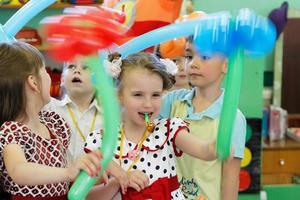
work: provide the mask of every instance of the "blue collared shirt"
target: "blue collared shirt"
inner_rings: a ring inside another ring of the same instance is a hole
[[[194,112],[194,109],[192,101],[195,95],[196,89],[194,88],[190,90],[184,89],[178,90],[167,93],[163,98],[162,105],[158,117],[161,118],[176,117],[180,117],[172,115],[172,106],[179,102],[185,104],[185,114],[182,116],[183,120],[190,121],[199,121],[206,117],[212,120],[219,120],[220,115],[222,108],[224,95],[224,91],[222,88],[222,93],[215,102],[214,102],[205,110],[201,112]],[[238,110],[235,121],[232,136],[232,145],[235,151],[234,156],[238,158],[243,158],[244,154],[245,141],[246,129],[246,120],[244,116],[240,110]]]

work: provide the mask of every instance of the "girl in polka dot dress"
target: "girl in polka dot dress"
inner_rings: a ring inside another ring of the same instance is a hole
[[[166,66],[161,63],[154,55],[146,53],[137,53],[129,56],[119,62],[113,61],[114,72],[120,71],[120,74],[116,73],[114,75],[117,80],[119,97],[122,108],[122,113],[123,121],[120,130],[114,161],[119,164],[122,168],[128,172],[139,171],[146,175],[149,180],[149,185],[145,185],[145,181],[140,181],[129,179],[129,187],[126,194],[121,195],[123,200],[140,200],[144,199],[163,200],[176,199],[181,200],[185,198],[180,190],[176,174],[176,157],[181,156],[183,152],[204,160],[212,160],[216,159],[215,150],[215,142],[211,143],[200,141],[192,135],[188,133],[188,125],[182,120],[178,118],[166,119],[156,119],[160,109],[162,95],[164,90],[168,89],[173,85],[166,70]],[[88,136],[85,146],[85,150],[92,150],[101,146],[101,131],[95,131]],[[145,126],[145,116],[149,116],[149,121],[153,122],[151,125]],[[121,63],[118,70],[116,63]]]
[[[0,185],[5,192],[10,195],[12,200],[67,200],[66,195],[69,187],[69,183],[75,179],[81,169],[85,170],[90,176],[96,176],[100,167],[101,155],[98,150],[84,156],[67,167],[67,160],[66,153],[69,143],[70,132],[69,128],[65,122],[59,115],[54,112],[40,112],[42,108],[50,99],[50,88],[51,80],[45,68],[45,62],[40,52],[30,45],[19,42],[12,43],[0,43],[0,127]]]

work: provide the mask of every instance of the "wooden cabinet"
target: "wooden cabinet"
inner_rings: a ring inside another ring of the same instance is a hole
[[[292,177],[300,175],[300,143],[287,138],[287,139],[279,141],[273,142],[265,142],[263,146],[262,167],[262,180],[263,184],[285,184],[292,183]]]

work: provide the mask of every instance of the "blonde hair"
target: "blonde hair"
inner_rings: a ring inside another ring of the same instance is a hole
[[[166,90],[170,89],[173,85],[173,81],[172,77],[166,70],[166,66],[153,54],[143,52],[139,52],[141,53],[132,54],[127,57],[124,59],[122,59],[121,72],[119,76],[118,77],[118,81],[117,85],[119,86],[123,79],[126,73],[129,69],[139,68],[143,68],[148,70],[153,73],[158,75],[162,78],[163,84],[163,89]]]

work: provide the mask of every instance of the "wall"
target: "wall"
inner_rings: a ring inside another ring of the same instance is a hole
[[[222,10],[226,10],[231,12],[236,13],[238,9],[243,8],[249,8],[254,10],[259,14],[265,16],[267,16],[272,9],[279,7],[284,0],[259,0],[261,1],[255,0],[209,0],[211,1],[203,0],[194,0],[193,3],[195,9],[198,10],[202,10],[209,13],[212,12],[216,12]],[[300,1],[298,0],[286,0],[289,4],[290,9],[291,8],[300,8]]]

